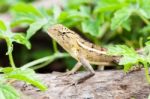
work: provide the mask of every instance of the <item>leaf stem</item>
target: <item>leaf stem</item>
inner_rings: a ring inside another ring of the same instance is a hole
[[[13,67],[11,68],[16,68],[13,58],[12,51],[12,49],[8,54],[10,65]],[[9,50],[9,42],[6,38],[7,47]]]
[[[69,57],[70,55],[66,53],[56,53],[50,56],[47,56],[33,61],[22,66],[22,69],[30,68],[31,67],[35,68],[36,69],[37,67],[37,69],[45,66],[46,63],[44,63],[42,62],[47,62],[47,65],[49,63],[58,58]],[[36,64],[39,64],[42,63],[44,64],[38,65]],[[38,66],[36,67],[35,65],[36,65]],[[34,66],[35,67],[33,67],[33,66]]]
[[[50,60],[39,65],[38,65],[31,67],[32,69],[36,70],[41,68],[49,64],[54,60],[56,59],[52,59]]]
[[[13,67],[11,68],[16,68],[13,58],[12,53],[11,51],[8,55],[9,57],[10,65]]]
[[[67,53],[63,53],[59,54],[55,54],[50,57],[49,56],[49,60],[39,65],[37,65],[31,68],[35,70],[43,67],[49,64],[53,61],[57,59],[58,58],[70,57],[69,56]]]
[[[52,40],[53,47],[54,51],[54,53],[57,53],[58,51],[57,45],[56,41]]]

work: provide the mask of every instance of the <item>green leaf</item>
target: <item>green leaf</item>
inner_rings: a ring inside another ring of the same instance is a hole
[[[41,19],[48,18],[49,18],[47,11],[42,9],[38,9],[33,6],[34,5],[28,4],[21,3],[14,5],[11,10],[12,12],[13,20],[11,24],[11,26],[14,26],[12,27],[19,25],[27,25],[31,24],[40,20],[42,22],[43,20]]]
[[[39,79],[38,81],[35,73],[32,69],[26,69],[16,68],[18,69],[14,69],[13,71],[6,73],[4,74],[6,74],[6,78],[11,78],[24,81],[29,83],[37,87],[42,90],[46,90],[47,89],[46,86],[45,86],[41,83],[40,83]]]
[[[145,26],[139,31],[142,33],[146,35],[149,35],[150,29],[150,24]]]
[[[127,20],[124,22],[123,22],[121,26],[128,31],[131,31],[131,20],[129,19]]]
[[[124,66],[124,70],[123,68],[124,72],[128,72],[130,70],[132,66],[132,64],[125,64]]]
[[[57,20],[60,15],[61,11],[61,8],[58,6],[54,6],[53,8],[53,12],[54,20]]]
[[[32,23],[27,31],[27,39],[29,39],[40,29],[45,25],[46,25],[47,21],[45,20],[41,20],[37,21],[33,23]]]
[[[90,4],[94,1],[90,0],[66,0],[66,2],[64,2],[64,5],[66,5],[66,8],[71,9],[77,9],[81,6],[85,4]]]
[[[82,16],[86,18],[90,18],[91,12],[91,8],[88,6],[80,6],[80,10],[81,16]]]
[[[13,33],[9,32],[11,33],[8,32],[8,34],[4,36],[6,37],[3,39],[5,39],[7,44],[8,50],[6,54],[7,55],[12,52],[13,48],[13,42],[15,42],[25,45],[29,50],[31,48],[31,44],[30,43],[25,37],[25,36],[22,35],[24,34]]]
[[[0,72],[5,73],[9,73],[13,71],[13,68],[11,67],[4,67],[6,68],[2,68],[1,67]]]
[[[32,23],[36,20],[31,18],[32,17],[27,17],[23,16],[25,17],[20,16],[16,16],[15,19],[13,19],[11,23],[11,27],[13,27],[24,24],[28,24],[27,25]]]
[[[0,30],[0,34],[1,32],[0,37],[1,38],[5,40],[7,44],[7,48],[8,50],[6,54],[7,55],[11,53],[12,53],[13,47],[13,42],[19,43],[25,45],[29,50],[31,48],[31,44],[30,43],[23,34],[22,32],[22,34],[16,33],[11,32],[10,27],[10,25],[8,25],[6,26],[1,20],[0,23],[0,29],[3,29],[1,30],[3,31]]]
[[[136,56],[128,55],[130,56],[126,56],[122,57],[119,63],[119,65],[126,65],[131,64],[129,65],[137,64],[139,62],[139,58],[136,54]]]
[[[20,95],[18,93],[13,87],[7,84],[0,84],[0,99],[20,99]]]
[[[31,48],[31,44],[30,43],[23,34],[22,32],[22,34],[16,33],[15,33],[12,38],[14,42],[15,42],[25,45],[29,50]]]
[[[91,34],[93,36],[98,37],[100,34],[100,30],[99,32],[100,26],[100,25],[98,21],[96,20],[90,19],[92,20],[86,20],[82,22],[81,27],[82,25],[82,30],[83,32]]]
[[[150,41],[147,41],[145,44],[148,46],[150,46]]]
[[[42,18],[43,16],[42,15],[33,5],[29,4],[21,3],[19,3],[15,5],[12,7],[12,10],[16,12],[17,13],[22,13],[29,14],[40,17]]]
[[[114,30],[124,23],[126,21],[127,21],[130,16],[131,16],[133,9],[129,8],[124,8],[122,9],[121,9],[115,12],[114,17],[112,19],[111,25],[111,29]]]
[[[140,7],[147,16],[147,18],[150,18],[150,9],[149,11],[150,7],[149,4],[150,6],[150,1],[148,0],[140,0],[141,2],[140,3]]]
[[[140,9],[138,9],[135,11],[141,15],[139,16],[142,16],[146,18],[150,18],[150,17],[144,9],[138,8]]]
[[[79,23],[82,23],[80,22],[89,17],[88,14],[87,16],[88,12],[83,12],[86,10],[82,7],[81,6],[80,11],[78,10],[73,10],[71,9],[66,11],[62,11],[59,16],[57,20],[57,22],[63,24],[68,27],[71,27],[79,25]]]
[[[115,45],[117,46],[112,46],[108,48],[108,53],[107,51],[108,55],[111,55],[122,56],[119,62],[119,65],[124,65],[124,71],[127,72],[134,64],[138,64],[140,61],[141,63],[142,57],[138,55],[136,51],[132,48],[130,48],[124,45]]]
[[[6,39],[7,47],[8,50],[6,54],[7,55],[12,52],[13,48],[12,42],[11,38],[12,34],[10,31],[11,30],[7,30],[11,28],[7,25],[6,27],[6,24],[2,21],[0,21],[0,38],[4,39],[5,41]]]
[[[128,2],[127,4],[124,0],[100,0],[96,2],[97,5],[94,10],[94,13],[104,12],[109,11],[109,12],[112,11],[123,8],[123,7],[128,6]]]
[[[109,46],[108,48],[108,52],[106,52],[110,55],[134,55],[132,56],[136,55],[136,51],[132,48],[127,47],[129,46],[123,45],[117,45],[113,46]]]
[[[131,68],[133,65],[134,64],[125,64],[124,67],[124,72],[128,72]]]
[[[3,30],[1,31],[6,31],[7,29],[7,28],[2,20],[0,20],[0,31]]]

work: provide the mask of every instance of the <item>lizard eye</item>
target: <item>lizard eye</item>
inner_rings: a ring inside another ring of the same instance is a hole
[[[66,32],[62,32],[62,34],[66,34]]]

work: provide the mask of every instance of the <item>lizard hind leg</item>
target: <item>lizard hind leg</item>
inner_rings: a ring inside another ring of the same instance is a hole
[[[79,77],[74,77],[76,78],[72,77],[74,78],[70,77],[66,79],[63,79],[63,81],[72,86],[72,85],[76,85],[83,82],[91,77],[95,75],[95,72],[90,64],[88,60],[87,60],[83,57],[81,56],[83,55],[79,56],[79,60],[77,61],[79,61],[75,66],[69,73],[70,74],[71,72],[71,74],[74,73],[82,66],[89,72],[85,74],[84,74]],[[63,75],[65,76],[69,74],[67,74]]]

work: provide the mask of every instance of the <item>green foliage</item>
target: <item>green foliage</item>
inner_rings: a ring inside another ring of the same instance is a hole
[[[1,39],[5,39],[5,40],[7,43],[8,49],[7,54],[8,54],[12,53],[13,47],[13,42],[14,42],[25,45],[29,50],[31,47],[30,43],[23,34],[24,33],[14,33],[10,31],[10,29],[9,25],[6,25],[1,19],[0,21],[0,37]]]
[[[12,86],[7,84],[2,84],[1,82],[0,87],[0,98],[3,99],[20,99],[20,95],[19,94]]]
[[[149,71],[148,66],[150,63],[150,59],[149,61],[150,57],[150,53],[149,55],[150,51],[150,42],[148,42],[150,41],[146,42],[146,44],[145,48],[142,49],[144,50],[138,53],[132,48],[130,48],[124,45],[120,45],[112,46],[108,48],[108,55],[112,55],[121,56],[121,58],[119,62],[119,65],[124,65],[124,71],[127,72],[129,71],[132,66],[136,65],[140,65],[142,62],[142,66],[143,65],[145,69],[145,73],[148,81],[150,83]]]
[[[92,36],[97,36],[98,37],[99,36],[101,32],[100,31],[99,23],[98,20],[96,20],[90,19],[92,20],[87,20],[83,21],[81,25],[82,25],[82,28],[83,32],[87,33],[91,33]]]
[[[5,40],[7,44],[8,49],[7,54],[9,57],[10,64],[12,67],[5,68],[1,68],[0,71],[0,72],[4,73],[4,79],[13,79],[20,80],[30,83],[35,86],[42,90],[46,90],[46,87],[38,81],[36,77],[35,76],[35,72],[31,69],[26,69],[16,68],[13,58],[12,54],[13,48],[13,42],[14,42],[25,45],[29,50],[31,47],[30,43],[27,39],[23,33],[15,33],[11,32],[10,27],[10,25],[9,24],[5,24],[1,19],[0,21],[0,38]],[[10,85],[4,84],[0,84],[0,92],[0,97],[3,99],[19,99],[19,95],[17,93],[14,88],[13,89]],[[3,81],[0,82],[1,83]]]
[[[25,14],[26,12],[26,15],[30,15],[34,17],[32,18],[37,18],[34,16],[42,17],[42,14],[34,7],[30,4],[27,5],[23,3],[19,3],[15,5],[15,7],[14,5],[12,9],[18,12],[20,12],[20,14]]]
[[[13,79],[22,80],[32,84],[40,89],[44,90],[45,88],[34,76],[35,72],[27,67],[31,67],[35,69],[41,68],[46,65],[59,58],[62,58],[70,56],[68,54],[59,52],[55,42],[53,42],[53,47],[55,54],[41,58],[27,63],[20,68],[16,68],[13,59],[12,55],[13,47],[13,42],[15,42],[24,45],[29,49],[31,48],[29,41],[37,32],[37,31],[41,29],[47,32],[47,30],[51,25],[59,23],[76,30],[95,43],[98,44],[100,43],[104,45],[108,43],[122,43],[127,45],[120,45],[112,46],[108,48],[108,55],[122,56],[121,61],[120,59],[119,65],[124,65],[124,71],[127,72],[132,66],[142,64],[145,68],[146,77],[150,83],[150,80],[148,70],[150,63],[150,41],[146,42],[147,38],[150,34],[150,21],[149,23],[150,15],[150,1],[146,0],[62,0],[63,2],[61,7],[55,5],[48,9],[42,8],[37,8],[30,4],[22,3],[18,3],[12,6],[10,10],[12,15],[13,19],[10,25],[0,20],[0,39],[4,39],[6,41],[8,48],[8,53],[10,63],[13,68],[4,68],[0,71],[4,73],[6,79],[10,78]],[[26,35],[22,33],[12,33],[11,28],[18,26],[25,27],[29,27],[27,30]],[[67,58],[66,64],[71,64],[74,62],[68,59]],[[135,51],[135,48],[139,48],[143,50],[139,52]],[[43,55],[42,54],[40,55],[32,55],[38,57]],[[145,46],[142,46],[145,41]],[[19,0],[15,0],[16,3]],[[139,38],[143,40],[139,41]],[[15,93],[14,96],[18,96]]]
[[[1,19],[0,21],[0,29],[4,31],[6,31],[7,28],[6,27],[3,21]]]
[[[111,41],[111,43],[122,42],[122,41],[128,45],[131,46],[135,47],[139,47],[139,44],[138,39],[142,36],[145,40],[149,33],[147,30],[140,31],[145,28],[149,25],[149,7],[150,1],[140,0],[98,0],[100,1],[94,0],[78,0],[74,1],[70,0],[63,0],[63,6],[61,7],[57,6],[53,6],[49,9],[42,9],[36,8],[33,6],[29,4],[25,4],[21,3],[14,5],[11,10],[13,14],[14,19],[12,23],[12,26],[23,25],[29,25],[29,28],[27,32],[27,38],[29,39],[40,29],[45,29],[45,32],[48,27],[49,26],[58,23],[60,23],[68,27],[77,29],[79,31],[94,42],[96,43],[100,43],[100,41],[96,39],[102,39],[104,44],[105,44]],[[134,35],[128,35],[132,33]],[[135,27],[134,29],[131,27]],[[134,24],[137,23],[138,21],[138,24]],[[117,37],[120,36],[120,38]],[[117,41],[115,40],[118,39]]]
[[[119,56],[123,56],[120,60],[119,65],[124,65],[125,67],[124,68],[125,72],[129,71],[130,67],[134,65],[139,63],[141,60],[142,59],[140,55],[132,48],[130,48],[124,45],[115,45],[117,46],[112,46],[108,48],[108,54],[111,55]]]
[[[32,23],[29,28],[27,32],[27,39],[29,39],[40,29],[47,23],[45,20],[39,20],[39,21]]]
[[[29,69],[15,68],[16,69],[9,67],[5,68],[2,68],[0,72],[2,72],[6,75],[3,76],[8,79],[8,78],[11,79],[21,80],[31,84],[37,87],[42,90],[46,90],[46,87],[38,81],[34,71],[33,70],[28,68]]]
[[[126,8],[122,8],[124,9],[121,9],[115,12],[113,19],[112,17],[111,29],[114,30],[118,28],[120,26],[126,21],[127,21],[130,16],[132,13],[133,9]]]
[[[14,42],[25,45],[29,50],[31,48],[31,44],[30,43],[23,34],[17,33],[13,33],[10,29],[9,23],[5,24],[1,19],[0,21],[0,39],[4,39],[6,41],[8,50],[6,54],[7,55],[9,56],[10,64],[14,69],[16,67],[14,62],[12,54],[13,48],[13,42]]]
[[[11,6],[19,2],[27,2],[25,3],[31,2],[36,0],[0,0],[0,13],[3,13],[8,11]]]
[[[19,3],[15,5],[12,8],[12,12],[15,17],[15,18],[11,24],[11,26],[14,26],[12,27],[17,26],[23,24],[29,24],[29,29],[27,31],[27,37],[25,38],[29,39],[39,30],[42,28],[43,28],[44,25],[48,24],[48,21],[49,23],[51,17],[48,17],[48,12],[42,9],[37,9],[33,6],[30,4]]]
[[[109,48],[109,50],[108,54],[113,55],[119,55],[123,56],[120,61],[119,65],[124,65],[124,69],[126,72],[134,65],[141,63],[147,68],[147,65],[144,65],[149,63],[147,55],[141,55],[134,50],[134,47],[139,47],[140,45],[138,38],[142,37],[142,39],[146,39],[146,38],[149,34],[149,10],[150,10],[149,6],[150,2],[146,2],[145,0],[101,0],[98,1],[96,0],[90,1],[92,0],[79,0],[73,1],[67,0],[63,0],[63,5],[61,9],[59,6],[54,6],[49,10],[43,9],[41,10],[32,6],[33,5],[23,4],[18,4],[13,7],[12,6],[12,11],[14,14],[14,18],[18,20],[13,21],[14,26],[19,25],[26,23],[29,25],[29,29],[27,31],[27,39],[29,39],[40,29],[45,29],[45,31],[51,25],[58,23],[60,23],[67,26],[68,27],[77,29],[79,31],[92,40],[96,43],[100,43],[98,39],[102,39],[104,43],[111,41],[111,43],[116,43],[116,38],[118,43],[123,41],[123,42],[132,47],[128,47],[124,45],[118,45],[114,47]],[[20,5],[22,5],[22,6],[27,9],[20,9]],[[145,49],[149,49],[148,44],[147,46],[146,44]],[[145,50],[143,53],[147,52]],[[57,48],[54,49],[57,50]],[[117,37],[119,36],[120,38]]]

